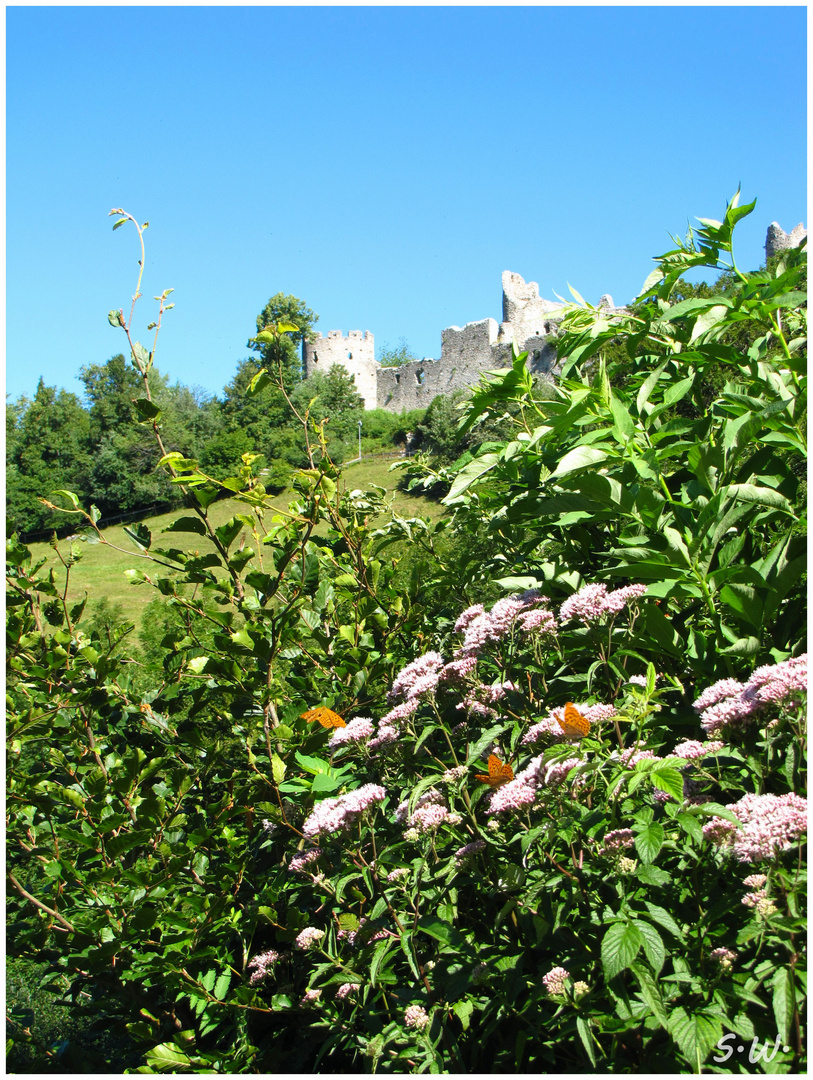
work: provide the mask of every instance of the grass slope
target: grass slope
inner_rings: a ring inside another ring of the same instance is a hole
[[[91,540],[81,545],[81,560],[70,569],[68,596],[69,603],[77,603],[86,593],[88,600],[86,615],[91,612],[94,603],[102,599],[121,607],[124,617],[135,624],[137,633],[140,627],[143,609],[158,593],[148,585],[131,585],[124,576],[127,569],[140,569],[154,577],[150,565],[126,534],[121,524],[102,530],[106,544]],[[395,487],[401,475],[399,471],[389,473],[392,459],[373,459],[344,466],[341,481],[345,488],[366,490],[372,484],[387,488],[387,498],[401,516],[437,519],[445,509],[435,502],[396,491]],[[154,547],[194,547],[197,540],[201,554],[212,549],[206,538],[188,534],[173,534],[162,536],[162,530],[180,517],[189,516],[192,511],[181,509],[143,520],[152,535]],[[217,528],[239,512],[250,513],[249,509],[232,498],[214,503],[209,511],[211,521]],[[44,542],[28,544],[35,558],[46,556],[48,567],[54,567],[59,588],[64,581],[64,569],[51,544]],[[285,509],[295,495],[287,490],[272,500],[274,506]],[[60,548],[66,556],[70,546],[67,541],[60,541]]]

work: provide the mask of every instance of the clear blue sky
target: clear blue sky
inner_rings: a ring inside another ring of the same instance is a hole
[[[757,211],[738,229],[737,261],[747,269],[761,265],[766,228],[775,219],[788,231],[806,216],[806,9],[804,7],[12,7],[7,10],[7,392],[31,395],[39,379],[81,393],[77,370],[124,350],[125,338],[107,324],[108,309],[129,306],[137,275],[138,237],[128,226],[113,233],[108,210],[119,205],[149,223],[146,271],[137,327],[143,341],[155,308],[150,297],[171,286],[177,306],[166,318],[156,362],[174,380],[218,393],[233,376],[265,301],[278,290],[298,296],[320,315],[317,330],[371,330],[379,347],[405,338],[418,356],[439,356],[442,328],[501,314],[500,274],[507,268],[535,281],[549,300],[572,284],[592,303],[608,291],[619,304],[635,296],[658,254],[697,216],[719,217],[741,181],[743,202],[758,198]]]

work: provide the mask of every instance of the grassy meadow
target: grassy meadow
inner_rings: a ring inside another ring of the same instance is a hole
[[[124,572],[147,562],[126,533],[124,525],[112,525],[102,531],[106,543],[100,543],[94,538],[81,545],[81,558],[70,570],[68,601],[76,604],[87,593],[87,614],[95,603],[103,599],[122,608],[123,617],[134,623],[138,633],[144,608],[157,594],[149,585],[130,585]],[[346,489],[367,489],[371,484],[385,488],[395,511],[403,516],[435,519],[444,512],[440,504],[419,496],[413,496],[396,490],[401,471],[390,472],[391,458],[379,458],[344,465],[341,482]],[[207,538],[177,533],[162,537],[162,531],[179,517],[189,515],[190,511],[181,508],[143,520],[152,535],[154,547],[192,547],[194,540],[199,541],[201,554],[211,550]],[[237,513],[250,511],[235,499],[224,499],[209,507],[210,518],[217,528]],[[44,556],[55,569],[58,583],[64,581],[64,570],[50,542],[28,544],[36,560]],[[285,510],[296,494],[287,489],[272,500],[274,506]],[[69,549],[68,540],[61,540],[59,546],[65,556]],[[132,520],[126,526],[132,528],[137,522]]]

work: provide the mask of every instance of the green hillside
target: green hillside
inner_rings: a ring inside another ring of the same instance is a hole
[[[76,604],[87,593],[89,611],[95,602],[105,599],[112,604],[120,606],[126,619],[135,623],[137,632],[140,626],[143,609],[157,595],[149,586],[129,584],[124,573],[146,561],[126,533],[124,525],[115,525],[103,530],[105,545],[92,539],[81,545],[81,558],[70,570],[68,599]],[[402,515],[435,518],[441,516],[443,509],[440,504],[419,496],[412,496],[395,489],[402,473],[389,471],[393,462],[391,458],[380,458],[346,465],[343,470],[342,482],[349,490],[377,485],[386,489],[396,511]],[[179,509],[143,520],[152,534],[154,546],[178,546],[179,536],[161,538],[162,529],[189,511]],[[209,514],[216,527],[247,508],[234,499],[226,499],[211,505]],[[56,553],[48,542],[28,544],[36,559],[46,556],[49,565],[56,568],[58,582],[64,581],[64,570]],[[286,490],[273,501],[275,506],[285,509],[294,496],[292,490]],[[211,547],[206,538],[200,536],[201,554]],[[69,547],[67,541],[60,541],[60,549],[66,557]],[[184,544],[191,539],[184,534]]]

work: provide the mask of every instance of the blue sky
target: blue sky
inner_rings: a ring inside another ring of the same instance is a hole
[[[7,9],[7,393],[32,395],[39,379],[80,393],[79,367],[104,361],[127,344],[106,322],[109,308],[129,307],[138,269],[138,236],[126,226],[112,234],[108,210],[119,205],[149,223],[145,276],[135,326],[143,341],[156,308],[150,297],[172,286],[177,307],[166,316],[156,363],[171,379],[218,393],[233,376],[266,299],[278,291],[295,294],[320,315],[317,330],[371,330],[379,347],[405,338],[417,356],[439,356],[442,328],[501,314],[500,274],[507,268],[539,283],[542,296],[566,295],[568,281],[593,303],[606,291],[620,304],[636,294],[658,254],[697,216],[719,217],[741,181],[743,202],[758,198],[756,212],[738,228],[737,262],[748,269],[761,264],[766,228],[775,219],[788,231],[806,216],[806,9],[802,7],[568,7],[12,7]]]

